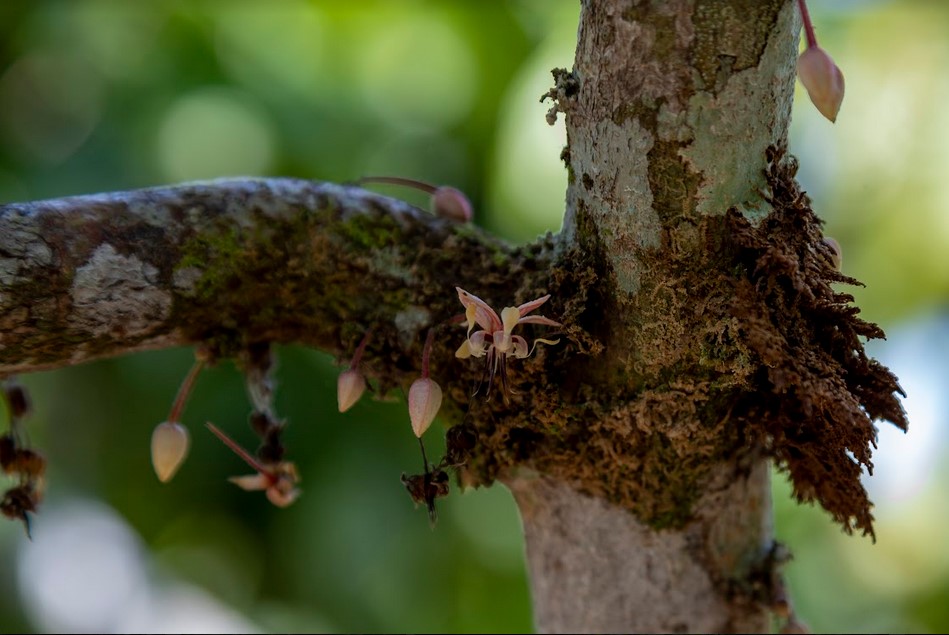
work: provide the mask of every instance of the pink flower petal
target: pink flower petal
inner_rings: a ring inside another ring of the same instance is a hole
[[[483,329],[489,332],[493,332],[502,328],[502,324],[500,318],[495,311],[480,298],[456,286],[459,299],[466,309],[470,306],[475,306],[475,320]]]
[[[549,326],[560,327],[564,325],[551,319],[541,316],[528,316],[526,317],[522,317],[518,322],[518,324],[537,324]]]
[[[262,473],[258,473],[253,475],[230,477],[228,480],[242,489],[248,491],[267,490],[272,484],[272,480]]]
[[[549,294],[540,298],[530,301],[519,306],[517,308],[521,316],[523,316],[532,311],[536,309],[545,303],[551,296]]]

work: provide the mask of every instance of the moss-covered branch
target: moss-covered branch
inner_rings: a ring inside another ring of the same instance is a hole
[[[248,343],[258,341],[298,342],[334,352],[351,351],[363,331],[376,326],[375,352],[405,370],[417,364],[415,351],[420,332],[462,311],[453,290],[455,284],[517,296],[513,283],[528,281],[527,271],[546,271],[548,262],[540,246],[518,251],[473,226],[449,222],[395,200],[352,187],[290,179],[232,179],[0,206],[0,375],[46,369],[134,351],[202,342],[226,357]]]

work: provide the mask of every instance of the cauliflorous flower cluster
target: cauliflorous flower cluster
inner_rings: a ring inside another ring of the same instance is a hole
[[[553,345],[560,341],[537,338],[530,348],[524,337],[513,334],[514,328],[522,324],[537,324],[558,327],[563,325],[547,317],[536,315],[526,315],[542,305],[550,298],[549,294],[515,307],[507,307],[502,310],[500,316],[480,298],[456,286],[459,298],[466,311],[465,316],[468,329],[467,337],[455,353],[457,358],[485,357],[485,370],[489,392],[496,376],[500,378],[505,400],[508,391],[507,378],[507,359],[511,357],[521,359],[529,357],[538,343]],[[476,324],[482,329],[472,332]]]

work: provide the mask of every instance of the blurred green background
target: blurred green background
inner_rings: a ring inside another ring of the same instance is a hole
[[[539,97],[551,84],[549,69],[572,64],[579,6],[571,1],[451,2],[184,1],[3,1],[0,14],[0,201],[36,199],[229,175],[280,175],[342,181],[368,174],[391,174],[456,185],[472,196],[478,222],[513,240],[528,240],[560,225],[566,176],[558,157],[564,141],[563,126],[547,127]],[[525,632],[532,628],[517,510],[503,487],[453,494],[441,504],[439,526],[430,531],[424,510],[414,509],[398,478],[403,471],[417,471],[420,458],[402,405],[364,400],[343,416],[335,411],[336,360],[310,349],[279,349],[277,412],[291,421],[286,442],[303,475],[304,496],[285,511],[224,481],[247,469],[199,424],[211,419],[246,445],[253,445],[242,378],[228,362],[202,374],[185,416],[193,441],[190,458],[170,485],[156,482],[148,457],[150,432],[165,416],[192,358],[189,349],[150,353],[24,377],[36,403],[29,436],[51,459],[47,502],[35,522],[33,544],[16,523],[0,523],[0,630],[133,632],[278,631]],[[820,118],[799,88],[790,142],[801,163],[800,180],[844,250],[844,271],[869,284],[854,291],[867,319],[881,323],[890,339],[870,349],[902,378],[912,425],[909,436],[882,427],[875,475],[866,481],[876,505],[878,542],[843,535],[822,510],[792,504],[783,475],[775,478],[776,531],[796,555],[787,570],[793,598],[804,621],[816,632],[945,631],[949,628],[949,551],[945,418],[949,352],[946,301],[949,296],[949,117],[949,2],[811,1],[819,38],[846,75],[847,94],[836,126]],[[424,196],[407,190],[379,189],[424,206]],[[439,433],[428,433],[431,454],[439,455]]]

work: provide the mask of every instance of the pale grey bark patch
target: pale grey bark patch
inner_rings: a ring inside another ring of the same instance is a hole
[[[518,478],[509,484],[517,500],[524,527],[537,630],[543,633],[720,632],[728,621],[728,614],[704,567],[691,555],[686,533],[679,531],[658,531],[639,522],[632,513],[598,498],[586,496],[550,478]]]
[[[639,522],[629,510],[614,505],[605,500],[581,494],[562,482],[525,471],[507,481],[520,509],[527,546],[527,558],[532,587],[536,628],[542,633],[651,632],[768,632],[769,616],[766,607],[749,605],[746,598],[735,596],[735,605],[723,600],[722,587],[728,585],[727,575],[740,579],[762,562],[771,547],[771,505],[768,463],[760,460],[747,474],[736,474],[734,467],[720,466],[710,479],[710,489],[695,506],[695,521],[681,530],[658,530]]]
[[[631,295],[638,291],[640,284],[641,263],[636,255],[638,248],[654,248],[659,247],[660,219],[653,207],[653,196],[650,188],[646,162],[626,159],[630,157],[646,156],[653,144],[653,136],[634,119],[621,126],[607,120],[596,123],[592,136],[579,131],[571,140],[572,151],[582,156],[597,157],[580,177],[585,186],[577,188],[580,198],[603,228],[601,238],[609,255],[620,289]]]
[[[766,184],[760,161],[748,161],[747,157],[764,157],[767,147],[780,145],[789,125],[796,67],[796,39],[774,36],[769,39],[758,66],[732,74],[717,93],[704,91],[696,93],[690,100],[687,121],[692,131],[692,142],[681,154],[703,178],[696,200],[696,211],[702,214],[721,214],[737,203],[741,211],[751,217],[757,217],[771,210],[763,201]],[[779,15],[774,33],[796,33],[798,16],[793,3],[787,3]]]
[[[72,298],[74,310],[71,316],[71,327],[89,332],[95,336],[102,336],[114,333],[122,333],[127,336],[143,335],[156,324],[164,323],[170,313],[172,299],[169,293],[157,287],[158,269],[134,256],[124,256],[118,253],[111,244],[105,243],[97,248],[86,264],[77,269],[70,292]]]
[[[37,267],[48,267],[54,264],[54,252],[38,232],[38,228],[28,214],[10,215],[5,224],[4,231],[0,233],[0,287],[9,287],[16,284],[28,271]],[[7,302],[7,294],[0,292],[0,308]]]
[[[421,338],[421,330],[431,325],[432,321],[432,316],[429,310],[416,305],[411,305],[395,314],[394,323],[398,331],[399,342],[405,352],[410,350],[415,343]]]

